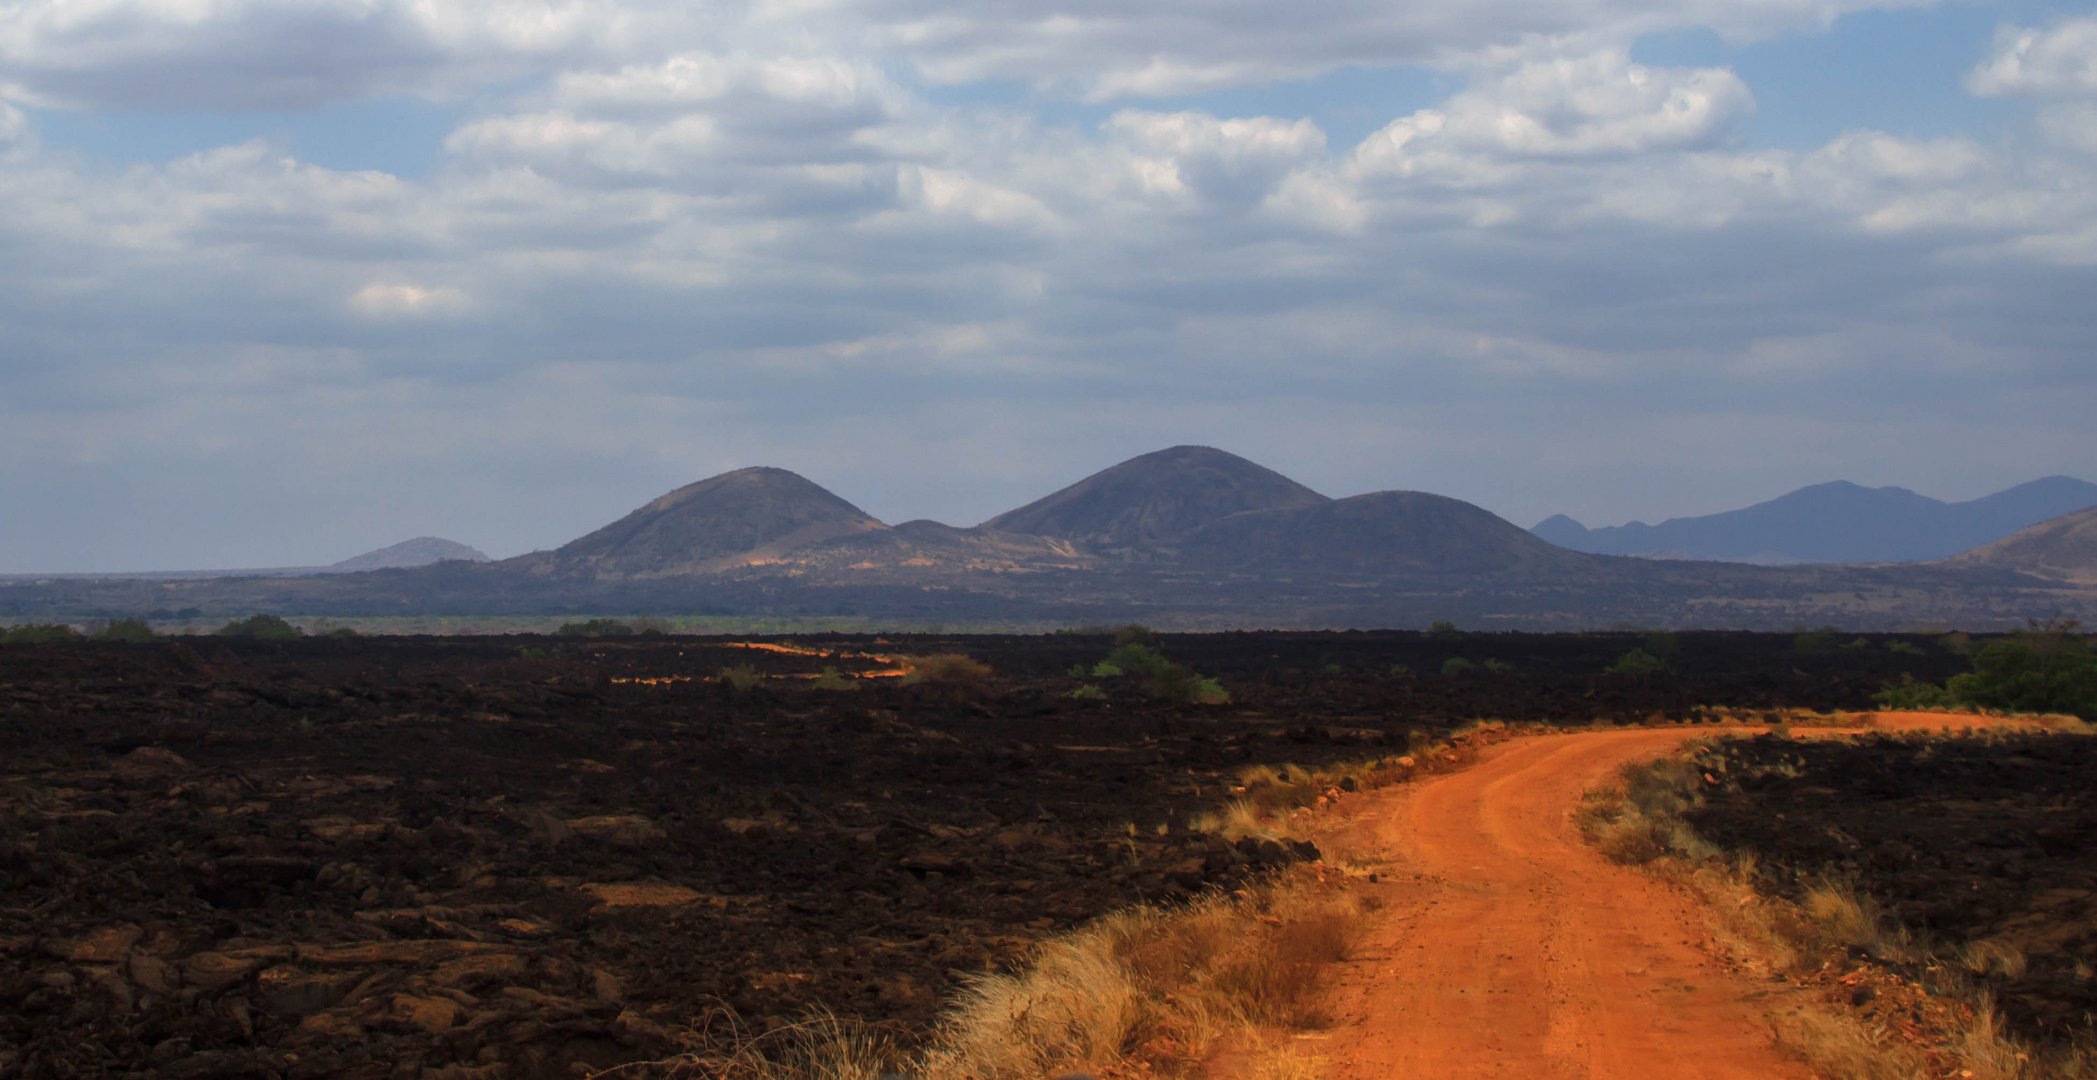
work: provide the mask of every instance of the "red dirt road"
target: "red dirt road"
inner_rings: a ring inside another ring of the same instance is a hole
[[[1690,897],[1599,857],[1578,833],[1571,816],[1583,793],[1606,782],[1627,763],[1658,757],[1702,732],[1664,729],[1554,735],[1502,744],[1472,768],[1395,793],[1388,807],[1366,808],[1341,847],[1390,861],[1386,903],[1365,942],[1337,972],[1328,1037],[1303,1047],[1326,1061],[1319,1074],[1334,1080],[1387,1080],[1400,1077],[1805,1078],[1812,1074],[1778,1052],[1753,1000],[1757,989],[1725,971],[1704,946],[1704,921]]]
[[[1490,748],[1471,769],[1363,797],[1326,839],[1327,849],[1381,864],[1377,921],[1353,956],[1335,968],[1328,1029],[1298,1036],[1300,1049],[1319,1060],[1318,1075],[1333,1080],[1389,1080],[1412,1077],[1805,1079],[1813,1073],[1776,1047],[1761,1001],[1779,987],[1749,980],[1718,961],[1703,912],[1688,894],[1604,859],[1579,834],[1572,816],[1584,793],[1610,781],[1626,764],[1656,758],[1711,731],[1678,728],[1572,733],[1521,739]],[[1883,714],[1873,726],[1883,730],[1916,731],[2001,722],[1961,715]]]

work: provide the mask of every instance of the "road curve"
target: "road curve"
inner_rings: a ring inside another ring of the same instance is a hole
[[[1687,894],[1603,859],[1579,835],[1572,817],[1583,793],[1606,782],[1628,763],[1659,757],[1707,731],[1658,729],[1571,733],[1521,739],[1493,747],[1470,769],[1369,796],[1333,837],[1341,850],[1388,862],[1379,887],[1384,902],[1362,946],[1334,972],[1328,1029],[1307,1036],[1303,1048],[1324,1061],[1318,1074],[1331,1080],[1391,1080],[1408,1077],[1647,1078],[1779,1080],[1813,1074],[1778,1050],[1755,999],[1767,991],[1722,967],[1707,945],[1706,921]]]

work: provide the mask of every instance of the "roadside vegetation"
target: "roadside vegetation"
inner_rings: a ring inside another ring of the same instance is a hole
[[[2097,1075],[2097,1051],[2084,1038],[2040,1045],[2006,1028],[1989,975],[2021,976],[2028,959],[2015,944],[2000,938],[1937,939],[1900,922],[1855,874],[1832,864],[1813,871],[1768,865],[1755,852],[1726,850],[1700,833],[1690,819],[1720,789],[1800,777],[1798,766],[1787,762],[1746,769],[1719,744],[1699,741],[1678,756],[1627,769],[1620,784],[1591,794],[1578,813],[1579,826],[1608,858],[1674,880],[1702,898],[1736,961],[1809,990],[1775,1012],[1780,1039],[1830,1080],[1887,1080],[1920,1076],[1953,1076],[1987,1080],[2083,1080]],[[1921,748],[1971,736],[1910,736],[1906,741]]]
[[[1905,677],[1882,690],[1875,698],[1887,708],[1916,709],[1965,708],[2007,712],[2072,714],[2086,720],[2097,719],[2097,656],[2075,620],[2033,621],[2021,632],[1971,648],[1971,670],[1937,685]]]

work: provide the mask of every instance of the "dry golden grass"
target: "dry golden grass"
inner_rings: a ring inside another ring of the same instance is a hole
[[[1764,895],[1755,887],[1756,867],[1752,858],[1727,859],[1697,835],[1679,815],[1696,804],[1700,782],[1723,765],[1704,742],[1689,744],[1686,756],[1627,769],[1623,786],[1592,793],[1577,813],[1576,821],[1605,854],[1685,885],[1703,901],[1719,938],[1745,967],[1780,974],[1805,974],[1847,964],[1851,950],[1885,961],[1927,965],[1933,956],[1908,930],[1885,916],[1878,903],[1846,881],[1830,879],[1811,884],[1796,903]],[[1898,1080],[1931,1074],[1922,1055],[1834,1000],[1800,999],[1771,1012],[1779,1040],[1830,1080]],[[2097,1075],[2097,1056],[2084,1047],[2039,1054],[2004,1031],[1993,1001],[1950,973],[1949,966],[1940,966],[1934,992],[1965,1001],[1971,1018],[1956,1031],[1948,1053],[1957,1063],[1957,1075],[1975,1080],[2089,1080]],[[1958,963],[1974,973],[2012,973],[2024,965],[2024,954],[2008,943],[1990,939],[1968,943],[1956,950]]]
[[[1260,888],[1228,896],[1212,895],[1178,908],[1139,907],[1104,918],[1042,948],[1033,963],[1019,973],[986,977],[971,983],[911,1075],[974,1080],[1036,1080],[1059,1070],[1100,1069],[1138,1053],[1167,1068],[1192,1063],[1225,1039],[1265,1026],[1316,1023],[1322,969],[1345,956],[1360,920],[1360,902],[1345,886],[1301,869]]]
[[[898,662],[905,672],[901,679],[904,683],[957,687],[974,686],[987,682],[993,675],[992,668],[980,661],[960,653],[939,653],[930,655],[901,657]]]
[[[1072,1071],[1103,1071],[1136,1056],[1158,1075],[1185,1074],[1217,1046],[1278,1027],[1304,1027],[1320,1022],[1321,972],[1346,955],[1362,922],[1362,901],[1339,875],[1300,865],[1257,886],[1228,895],[1211,894],[1176,907],[1141,906],[1118,912],[1042,945],[1022,971],[979,977],[966,985],[923,1048],[905,1054],[879,1032],[825,1015],[760,1035],[740,1035],[675,1058],[631,1065],[596,1074],[601,1077],[704,1077],[710,1080],[869,1080],[900,1075],[916,1080],[1035,1080]],[[1318,1076],[1316,1059],[1271,1046],[1257,1061],[1257,1075],[1282,1080]]]

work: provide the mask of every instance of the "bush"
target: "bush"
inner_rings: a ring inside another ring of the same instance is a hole
[[[2097,660],[2074,620],[2058,622],[2033,622],[2010,638],[1989,641],[1972,650],[1972,671],[1952,677],[1943,687],[1917,681],[1909,674],[1873,695],[1876,701],[1886,708],[1932,708],[1956,705],[2028,713],[2069,713],[2087,719],[2097,718]]]
[[[1117,646],[1094,670],[1095,677],[1116,677],[1102,672],[1103,667],[1125,676],[1152,678],[1161,674],[1172,664],[1160,651],[1148,645],[1132,642]]]
[[[304,637],[303,630],[276,615],[258,613],[246,619],[230,621],[216,632],[218,636],[235,637],[269,640],[288,640]]]
[[[835,666],[825,667],[820,676],[813,681],[812,686],[819,690],[838,692],[854,692],[861,689],[860,681],[842,673]]]
[[[1159,637],[1156,632],[1140,624],[1131,623],[1115,630],[1113,639],[1116,646],[1139,645],[1155,648],[1159,645]]]
[[[723,667],[717,676],[720,682],[738,691],[748,691],[756,687],[762,677],[752,665],[740,665]]]
[[[1515,670],[1515,666],[1506,661],[1495,658],[1489,658],[1483,662],[1483,668],[1487,673],[1501,675],[1512,674]]]
[[[1642,679],[1667,671],[1667,664],[1658,657],[1641,648],[1634,648],[1626,653],[1604,670],[1606,674],[1628,676],[1633,678]]]
[[[988,681],[993,673],[989,666],[971,657],[957,653],[943,653],[905,658],[902,663],[906,670],[903,680],[906,684],[924,684],[953,687],[974,686]]]
[[[1146,685],[1146,692],[1152,699],[1184,703],[1213,705],[1230,703],[1230,696],[1217,680],[1203,677],[1183,665],[1168,662],[1149,678]]]
[[[1793,643],[1795,651],[1802,655],[1821,655],[1834,652],[1838,645],[1836,635],[1831,631],[1808,631],[1796,634]]]
[[[633,627],[619,620],[600,618],[594,618],[583,621],[565,623],[556,630],[557,635],[597,638],[634,636],[635,632]]]
[[[1887,684],[1872,697],[1881,708],[1900,710],[1914,710],[1942,708],[1958,704],[1946,688],[1917,680],[1910,674],[1903,674],[1899,682]]]
[[[0,644],[31,645],[77,640],[82,636],[70,624],[25,624],[9,628],[0,634]]]
[[[2025,712],[2065,712],[2088,718],[2097,717],[2097,657],[2093,657],[2087,640],[2078,632],[2079,624],[2072,621],[2035,623],[2011,638],[1987,642],[1973,652],[1973,672],[1957,676],[1948,681],[1946,691],[1960,702],[1980,707]]]
[[[93,638],[98,641],[137,642],[151,641],[155,636],[153,629],[143,618],[126,618],[109,622],[94,633]]]
[[[1086,683],[1072,688],[1066,695],[1069,699],[1084,701],[1104,700],[1108,697],[1107,693],[1097,685]]]
[[[1455,623],[1448,620],[1435,620],[1430,625],[1425,635],[1431,639],[1444,640],[1450,640],[1462,638],[1462,632]]]
[[[1476,666],[1472,661],[1462,657],[1453,657],[1444,661],[1441,667],[1441,674],[1446,677],[1456,677],[1468,674],[1475,670]]]

